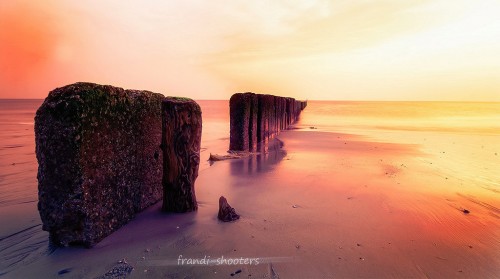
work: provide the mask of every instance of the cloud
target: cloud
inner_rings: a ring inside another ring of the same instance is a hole
[[[500,13],[500,5],[493,1],[460,1],[455,5],[450,5],[450,1],[437,0],[433,1],[333,1],[328,16],[296,26],[293,32],[268,38],[262,36],[250,39],[244,35],[233,39],[232,47],[214,56],[211,64],[212,70],[246,90],[269,92],[284,92],[298,97],[304,94],[312,94],[321,99],[430,99],[434,98],[453,99],[469,99],[473,90],[486,98],[499,89],[499,84],[492,76],[499,78],[500,56],[496,53],[500,42],[500,20],[493,15]]]
[[[222,10],[222,16],[226,18],[231,22],[236,22],[233,32],[241,33],[241,27],[251,34],[274,36],[284,35],[292,33],[302,24],[327,17],[330,12],[330,1],[319,0],[315,1],[299,0],[293,1],[235,1],[229,6]]]
[[[495,15],[500,11],[499,4],[493,0],[470,1],[466,0],[415,0],[399,1],[304,0],[246,1],[164,0],[133,1],[19,0],[0,2],[0,66],[5,70],[0,77],[0,96],[43,97],[52,88],[76,81],[88,81],[199,98],[227,98],[236,91],[284,92],[297,97],[312,91],[320,98],[326,98],[333,88],[350,98],[355,91],[357,99],[379,97],[387,99],[395,96],[391,86],[399,90],[423,83],[432,84],[429,77],[437,73],[453,73],[439,84],[451,84],[460,80],[473,69],[467,80],[469,89],[481,82],[490,84],[488,93],[499,87],[491,83],[499,69],[499,57],[494,50],[498,48],[500,23]]]

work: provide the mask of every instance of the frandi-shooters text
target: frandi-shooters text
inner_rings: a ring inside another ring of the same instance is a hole
[[[206,255],[202,258],[184,258],[183,255],[179,255],[177,262],[178,265],[258,265],[260,262],[260,258],[247,258],[243,257],[237,258],[226,258],[223,256],[217,258],[211,259],[211,257]]]

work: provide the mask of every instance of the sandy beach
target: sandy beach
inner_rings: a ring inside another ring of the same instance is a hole
[[[160,211],[161,204],[156,204],[140,214],[132,221],[90,249],[75,247],[55,249],[47,246],[46,232],[35,234],[41,243],[41,247],[10,267],[4,278],[113,278],[110,271],[125,270],[129,278],[496,278],[500,272],[500,237],[498,188],[493,186],[475,187],[466,172],[457,172],[452,163],[466,152],[466,142],[483,145],[484,154],[474,149],[476,156],[488,157],[488,166],[499,166],[499,153],[498,135],[465,136],[461,134],[420,133],[421,137],[389,136],[396,140],[390,141],[373,137],[373,131],[367,130],[366,135],[333,131],[317,117],[320,104],[311,102],[294,128],[283,132],[278,137],[284,146],[272,145],[267,153],[241,159],[221,161],[210,164],[206,161],[211,153],[222,153],[227,149],[228,139],[215,133],[216,129],[205,131],[201,156],[203,160],[196,186],[199,211],[186,214],[167,214]],[[242,217],[237,222],[223,223],[217,220],[218,199],[222,194]],[[217,110],[221,117],[206,125],[223,125],[225,114]],[[9,249],[5,238],[0,241],[2,249]],[[29,218],[38,219],[32,208]],[[479,185],[484,180],[474,178]],[[36,203],[29,203],[29,207],[36,207]]]

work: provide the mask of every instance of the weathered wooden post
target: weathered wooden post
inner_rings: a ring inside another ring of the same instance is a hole
[[[254,136],[251,131],[255,129],[255,139],[257,135],[256,125],[258,104],[257,99],[254,93],[246,92],[248,93],[235,93],[230,99],[230,150],[249,151],[251,148],[250,144],[253,144]],[[255,117],[255,124],[253,120]]]
[[[268,139],[270,134],[270,127],[271,119],[275,112],[274,107],[274,96],[270,95],[260,95],[259,93],[258,98],[259,102],[258,113],[257,140],[259,143]]]
[[[277,96],[275,96],[275,111],[273,112],[274,116],[273,126],[271,132],[271,136],[273,136],[279,133],[280,128],[282,124],[282,98]]]
[[[249,117],[249,152],[253,152],[257,151],[258,137],[258,95],[253,93],[250,97],[249,104],[250,108]]]
[[[200,148],[202,128],[202,119],[201,110],[198,104],[191,99],[174,97],[167,97],[162,103],[162,134],[163,164],[163,203],[162,210],[170,212],[187,212],[194,211],[198,209],[195,193],[195,181],[198,175],[198,171],[200,159]]]
[[[284,118],[285,120],[285,115],[286,113],[284,104],[285,100],[283,97],[277,97],[278,101],[277,116],[278,126],[277,124],[276,133],[274,134],[278,135],[280,132],[280,131],[284,129],[285,125]]]

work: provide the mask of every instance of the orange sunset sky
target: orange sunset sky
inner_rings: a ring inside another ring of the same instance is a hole
[[[367,100],[437,100],[500,101],[500,0],[395,0],[391,1],[343,0],[292,0],[254,1],[156,0],[134,1],[112,0],[1,0],[0,8],[0,98],[44,98],[51,89],[78,81],[86,81],[189,97],[196,99],[227,99],[235,92],[249,91],[295,97],[301,99]]]

